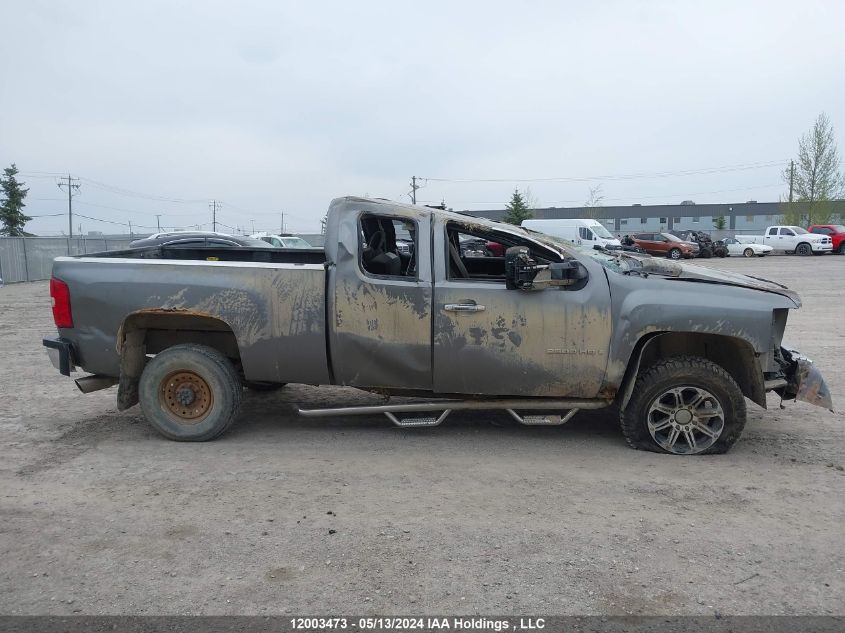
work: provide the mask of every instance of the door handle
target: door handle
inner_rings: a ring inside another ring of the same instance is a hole
[[[444,308],[446,311],[459,312],[480,312],[486,310],[485,306],[472,303],[468,303],[466,304],[445,304]]]

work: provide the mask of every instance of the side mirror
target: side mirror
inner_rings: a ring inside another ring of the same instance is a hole
[[[562,262],[554,262],[549,265],[547,269],[539,272],[535,277],[532,285],[534,289],[544,289],[547,287],[566,287],[573,290],[583,287],[589,276],[587,269],[582,263],[576,260],[569,260]]]
[[[531,289],[534,278],[540,269],[535,260],[531,258],[529,249],[524,246],[516,246],[508,248],[505,252],[505,269],[506,287],[510,290],[514,289],[527,290]]]
[[[589,276],[586,267],[580,262],[576,260],[570,260],[563,262],[554,262],[548,265],[538,265],[535,260],[531,258],[529,248],[521,246],[508,248],[505,254],[505,269],[506,285],[507,289],[532,290],[543,290],[549,287],[568,287],[572,289],[580,289],[585,283]]]

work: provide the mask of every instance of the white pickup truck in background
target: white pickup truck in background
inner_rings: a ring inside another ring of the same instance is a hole
[[[802,227],[785,225],[769,226],[764,235],[742,235],[742,243],[766,244],[776,250],[803,255],[831,253],[833,249],[832,241],[829,236],[810,233]]]

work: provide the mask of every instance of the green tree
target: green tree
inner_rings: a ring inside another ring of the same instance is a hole
[[[724,215],[721,215],[713,218],[713,225],[715,229],[720,230],[724,230],[727,224],[726,219]]]
[[[0,189],[2,189],[3,200],[0,204],[0,221],[2,225],[0,229],[0,234],[15,237],[24,235],[23,226],[33,218],[23,214],[22,210],[25,206],[24,200],[28,192],[15,177],[19,171],[14,163],[9,167],[4,169],[4,175],[0,180]]]
[[[781,224],[792,226],[808,226],[799,205],[781,199],[779,204],[780,216],[777,221]]]
[[[824,224],[830,222],[832,213],[831,202],[845,194],[845,177],[841,171],[841,161],[839,157],[834,135],[834,129],[829,118],[824,112],[817,117],[812,128],[799,139],[799,148],[797,160],[785,169],[783,176],[787,184],[792,182],[793,200],[807,204],[799,205],[801,213],[796,213],[796,209],[789,204],[788,215],[805,215],[810,224]]]
[[[516,187],[509,203],[506,206],[506,213],[503,219],[504,222],[516,225],[521,225],[522,221],[533,218],[533,216],[523,195],[520,191]]]
[[[603,206],[604,197],[602,184],[590,188],[588,200],[584,201],[582,215],[586,219],[599,219],[599,213],[598,209]]]

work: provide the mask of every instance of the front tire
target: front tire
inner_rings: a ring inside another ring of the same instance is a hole
[[[839,247],[837,251],[839,255],[845,255],[845,240],[842,241],[844,242],[841,242]]]
[[[812,249],[809,243],[801,243],[795,248],[795,253],[800,256],[808,256],[812,254]]]
[[[673,260],[680,260],[682,256],[682,253],[680,249],[674,248],[668,252],[667,257]]]
[[[223,434],[236,419],[241,402],[243,389],[240,376],[228,358],[213,348],[195,344],[181,344],[167,349],[155,356],[146,366],[141,376],[139,387],[140,405],[147,419],[160,434],[169,439],[179,441],[209,441]]]
[[[633,392],[633,396],[621,414],[622,431],[629,445],[635,449],[680,455],[703,454],[718,454],[727,452],[740,436],[746,421],[746,409],[743,394],[733,378],[720,366],[702,357],[675,357],[658,362],[639,374]]]

